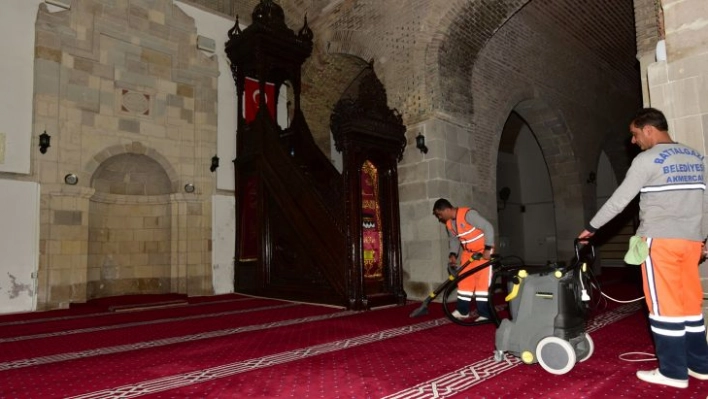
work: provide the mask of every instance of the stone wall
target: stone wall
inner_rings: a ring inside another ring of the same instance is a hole
[[[35,129],[52,135],[51,146],[46,153],[35,156],[34,173],[42,186],[38,309],[60,307],[94,297],[128,293],[180,292],[192,295],[211,293],[210,252],[212,176],[209,171],[210,159],[216,151],[216,109],[218,68],[215,60],[196,50],[196,32],[194,21],[169,1],[129,1],[74,1],[70,10],[50,14],[41,4],[36,24],[35,99]],[[126,170],[107,170],[105,165],[117,156],[132,157]],[[66,174],[74,174],[79,178],[76,187],[63,183]],[[147,172],[162,174],[161,181],[150,179]],[[188,182],[195,188],[193,192],[183,191]],[[114,288],[105,288],[110,279]],[[157,221],[157,226],[149,226],[151,220]]]

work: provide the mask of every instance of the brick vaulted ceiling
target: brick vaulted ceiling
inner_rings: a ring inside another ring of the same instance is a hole
[[[328,137],[329,113],[343,91],[356,77],[368,61],[373,60],[376,73],[386,87],[390,106],[401,111],[405,123],[414,123],[435,112],[466,114],[465,105],[443,101],[453,93],[458,92],[461,99],[468,96],[469,86],[464,84],[464,78],[468,81],[477,55],[493,35],[510,19],[525,7],[536,7],[547,16],[547,24],[557,29],[559,37],[569,37],[596,55],[596,59],[626,77],[628,87],[636,88],[637,71],[634,3],[649,0],[398,0],[392,1],[370,0],[275,0],[284,10],[288,26],[295,30],[301,28],[305,14],[315,35],[316,48],[303,73],[303,110],[315,137],[324,147]],[[238,15],[242,24],[249,25],[252,9],[261,0],[183,0],[233,16]]]
[[[553,30],[557,30],[557,38],[565,40],[572,39],[576,45],[584,46],[593,53],[598,61],[605,63],[623,75],[628,89],[634,89],[638,78],[634,26],[634,9],[632,0],[510,0],[506,1],[481,0],[474,2],[467,2],[458,12],[458,17],[453,20],[437,54],[440,67],[438,98],[432,106],[442,108],[446,113],[467,114],[471,108],[469,102],[457,101],[445,102],[440,93],[453,98],[468,98],[468,91],[472,68],[478,54],[491,37],[508,21],[527,7],[546,17],[545,23]],[[446,79],[453,75],[457,79]]]
[[[549,23],[557,25],[561,31],[566,32],[584,44],[603,61],[629,78],[634,78],[637,67],[633,0],[578,0],[574,1],[562,0],[533,0],[548,13]]]

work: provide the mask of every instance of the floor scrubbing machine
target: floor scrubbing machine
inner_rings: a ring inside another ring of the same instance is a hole
[[[576,256],[568,266],[555,264],[518,270],[514,276],[509,277],[511,288],[506,300],[509,305],[510,319],[503,319],[496,330],[494,359],[502,362],[505,351],[518,357],[526,364],[539,363],[548,372],[559,375],[569,372],[577,362],[582,362],[591,357],[594,351],[594,343],[585,328],[590,298],[587,292],[590,286],[589,268],[596,257],[594,247],[588,243],[580,243],[577,239],[574,244]]]

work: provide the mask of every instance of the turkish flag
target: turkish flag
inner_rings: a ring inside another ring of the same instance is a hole
[[[249,123],[254,120],[259,110],[261,93],[258,80],[247,77],[245,79],[244,102],[244,117],[247,123]],[[265,102],[272,118],[275,120],[275,84],[266,82],[265,89]]]

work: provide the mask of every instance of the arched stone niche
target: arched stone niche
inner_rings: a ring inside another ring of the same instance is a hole
[[[172,227],[171,198],[172,184],[167,172],[157,161],[145,154],[125,153],[107,158],[100,164],[91,177],[91,186],[95,191],[89,202],[89,224],[87,282],[87,299],[117,295],[171,292],[171,243]]]

